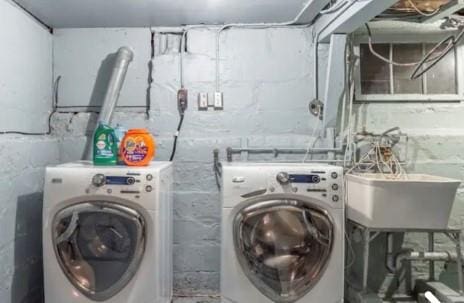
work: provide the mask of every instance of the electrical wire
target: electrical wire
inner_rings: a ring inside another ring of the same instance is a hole
[[[46,132],[36,132],[38,133],[32,132],[12,131],[0,131],[0,135],[4,135],[13,134],[27,136],[44,136],[49,135],[52,133],[52,129],[51,122],[53,117],[56,112],[56,109],[53,109],[50,113],[48,117],[48,128]]]
[[[444,39],[433,47],[421,60],[417,62],[401,63],[396,62],[390,59],[386,58],[374,50],[372,39],[372,32],[367,22],[365,25],[368,32],[368,44],[370,52],[379,59],[387,63],[395,66],[406,67],[415,67],[410,77],[411,80],[415,80],[421,77],[439,63],[444,57],[450,53],[460,41],[464,36],[464,24],[461,23],[459,26],[461,31],[456,35],[452,35]],[[440,48],[444,48],[439,53],[435,55],[435,54]]]
[[[58,97],[58,92],[59,84],[62,76],[58,76],[54,83],[53,92],[52,109],[50,113],[49,114],[47,122],[48,123],[47,130],[48,131],[42,132],[34,132],[12,131],[0,131],[0,135],[6,135],[13,134],[27,136],[43,136],[50,135],[52,132],[52,119],[55,113],[57,113]]]
[[[221,189],[221,181],[223,173],[222,166],[222,164],[219,159],[219,150],[217,149],[215,149],[213,153],[214,155],[213,169],[215,174],[215,176],[216,184],[219,190]]]
[[[464,26],[461,24],[461,31],[456,36],[452,35],[444,39],[428,52],[423,58],[417,65],[412,73],[410,78],[414,80],[420,77],[431,69],[443,59],[457,45],[464,36]],[[429,59],[437,50],[444,46],[446,45],[444,49],[435,58]],[[425,66],[426,63],[430,63],[429,65]]]
[[[183,112],[180,113],[180,118],[176,133],[175,132],[174,139],[171,155],[169,160],[171,163],[174,159],[176,152],[177,148],[178,138],[180,134],[180,130],[181,131],[184,119],[184,115],[185,116]]]
[[[434,11],[430,13],[425,12],[418,8],[416,4],[412,1],[414,0],[407,0],[412,7],[418,14],[426,17],[430,17],[435,15],[441,11],[441,7],[438,8]]]
[[[345,1],[341,1],[343,2],[336,2],[336,4],[332,6],[325,10],[320,11],[319,15],[324,15],[333,13],[337,11],[347,4],[349,2]]]
[[[368,44],[370,52],[379,59],[386,63],[387,63],[394,66],[403,67],[415,67],[421,64],[433,62],[435,60],[440,59],[445,56],[441,53],[434,57],[430,58],[432,56],[424,57],[422,60],[415,62],[402,63],[396,62],[391,59],[387,58],[376,52],[373,46],[372,32],[370,27],[367,22],[365,24],[368,34]],[[448,36],[448,38],[439,43],[440,44],[445,41],[446,42],[449,38]],[[424,58],[426,58],[426,61],[424,61]]]
[[[321,137],[320,133],[316,138],[316,135],[319,131],[321,124],[321,117],[320,117],[322,112],[320,111],[316,118],[317,120],[316,125],[314,126],[311,138],[314,138],[313,141],[308,143],[307,149],[304,157],[302,163],[304,163],[306,162],[311,150],[314,149],[315,145],[317,142]]]

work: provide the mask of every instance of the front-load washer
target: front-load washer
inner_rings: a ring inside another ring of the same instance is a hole
[[[327,165],[297,164],[228,163],[223,165],[222,212],[221,292],[223,303],[268,303],[272,302],[285,303],[291,302],[306,303],[343,303],[344,291],[344,226],[345,218],[343,186],[343,168]]]
[[[96,166],[89,162],[76,162],[47,168],[44,195],[43,226],[43,243],[45,294],[45,303],[91,303],[95,302],[118,303],[171,303],[172,291],[172,194],[173,180],[171,162],[154,162],[148,167]]]

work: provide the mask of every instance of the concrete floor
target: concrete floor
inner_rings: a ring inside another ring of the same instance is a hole
[[[179,298],[181,297],[175,297],[173,301],[173,303],[220,303],[220,298],[218,297],[210,297],[204,296],[206,297],[185,297]]]
[[[174,298],[173,303],[219,303],[221,302],[219,297],[194,297],[186,298],[188,297],[184,297],[182,298]],[[393,301],[395,303],[418,303],[415,301],[404,299],[400,299],[396,301]],[[392,303],[392,300],[387,302],[384,303]]]

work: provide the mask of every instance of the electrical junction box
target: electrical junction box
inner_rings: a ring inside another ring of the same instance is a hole
[[[181,113],[185,112],[188,106],[188,90],[183,88],[178,91],[177,99],[178,103],[178,108]]]

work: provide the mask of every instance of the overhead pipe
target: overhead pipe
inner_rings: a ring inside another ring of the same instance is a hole
[[[104,97],[98,121],[104,124],[110,124],[112,119],[113,113],[118,101],[120,94],[128,69],[129,65],[132,61],[134,57],[134,53],[130,48],[126,47],[121,47],[117,52],[115,61],[110,78],[107,90]]]

